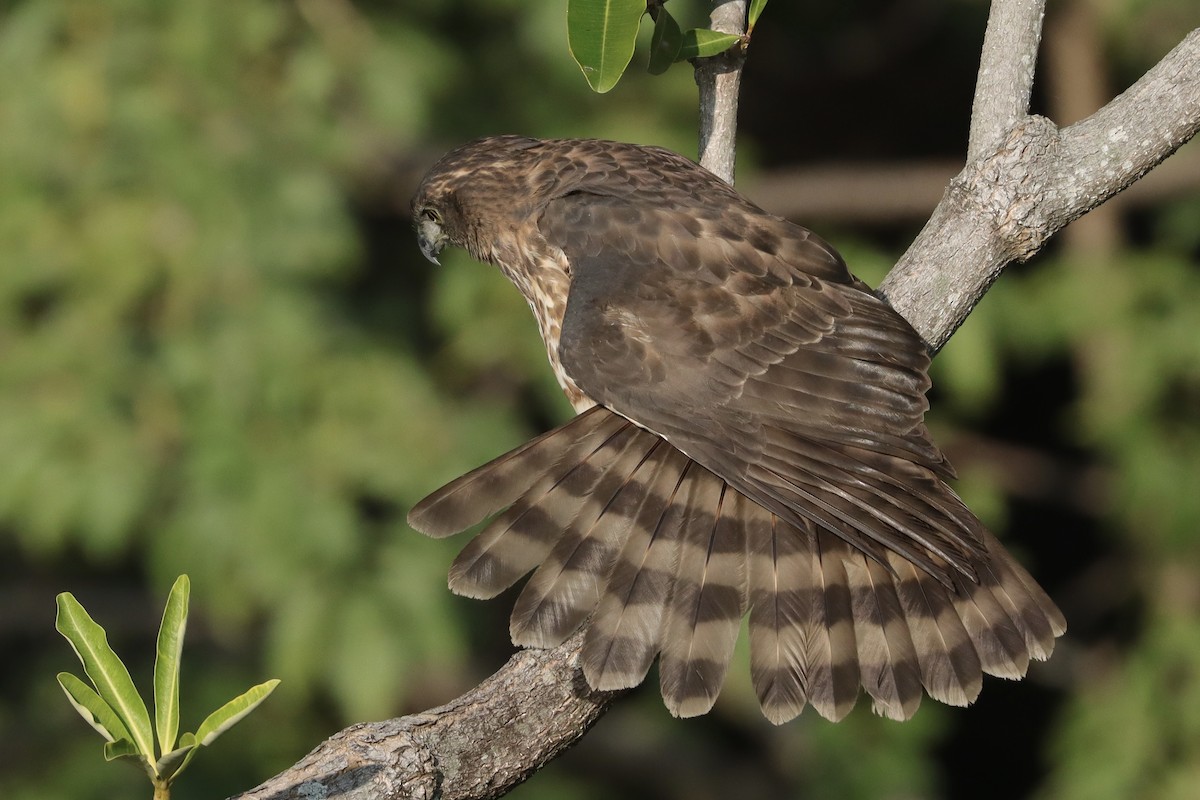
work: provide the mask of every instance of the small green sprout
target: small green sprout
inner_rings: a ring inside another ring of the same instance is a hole
[[[171,783],[183,772],[201,746],[207,746],[261,703],[280,682],[276,679],[259,684],[211,713],[194,732],[177,737],[179,725],[179,677],[181,650],[187,622],[190,582],[186,574],[176,579],[167,600],[158,637],[154,676],[155,721],[152,725],[146,704],[138,693],[127,668],[108,644],[106,633],[69,592],[57,595],[56,629],[67,639],[81,661],[91,686],[73,674],[62,672],[56,676],[68,699],[82,717],[105,738],[104,756],[107,761],[128,756],[138,761],[154,785],[154,800],[169,800]]]

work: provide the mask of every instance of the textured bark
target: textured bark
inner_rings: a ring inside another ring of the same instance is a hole
[[[316,800],[327,797],[348,800],[494,798],[502,795],[578,740],[621,692],[596,693],[586,685],[576,662],[583,636],[577,634],[556,649],[519,651],[501,670],[464,695],[440,707],[401,718],[354,725],[330,737],[297,764],[253,790],[237,796],[239,800]]]
[[[1007,262],[1032,256],[1054,232],[1136,180],[1195,134],[1200,124],[1200,30],[1194,31],[1138,83],[1090,118],[1064,129],[1026,113],[1043,4],[1020,0],[998,0],[994,3],[976,101],[968,165],[954,180],[925,228],[880,289],[935,350],[948,339]],[[519,652],[495,675],[461,697],[441,707],[399,719],[355,725],[331,737],[294,766],[239,798],[250,800],[449,798],[490,798],[500,796],[580,738],[617,695],[590,692],[576,664],[582,638],[578,634],[556,649]]]
[[[986,29],[972,110],[968,148],[968,161],[983,158],[1000,143],[1011,128],[1028,113],[1040,41],[1045,0],[998,0],[993,2]]]
[[[699,162],[709,170],[730,184],[734,183],[738,102],[742,70],[745,54],[741,47],[736,47],[717,57],[699,59],[695,66],[695,77],[699,90]],[[748,6],[747,0],[714,0],[710,23],[713,30],[740,35],[745,33]]]
[[[750,200],[771,213],[800,221],[820,221],[818,228],[834,223],[886,224],[924,223],[942,197],[949,182],[962,168],[962,160],[909,160],[890,162],[849,162],[784,168],[756,174],[751,182],[742,182],[741,189]],[[1119,205],[1122,211],[1157,206],[1173,199],[1196,196],[1200,191],[1200,150],[1190,145],[1170,160],[1168,168],[1152,171],[1115,198],[1071,224],[1062,234],[1066,235],[1097,218],[1101,212]]]
[[[1137,180],[1195,135],[1200,126],[1200,29],[1195,30],[1129,89],[1088,118],[1062,129],[1043,117],[1025,114],[1010,126],[996,146],[971,159],[951,183],[928,223],[880,287],[880,294],[914,325],[935,352],[945,343],[1009,262],[1029,259],[1056,232]],[[1004,92],[1006,88],[981,80],[977,91]],[[976,100],[975,107],[1005,108],[1012,104],[1002,101],[992,103]],[[1023,85],[1006,90],[1028,100]]]

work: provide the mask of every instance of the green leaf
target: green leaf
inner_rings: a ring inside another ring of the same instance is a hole
[[[62,672],[57,675],[57,679],[71,703],[84,719],[95,729],[110,742],[130,739],[130,734],[112,707],[89,686],[73,674]]]
[[[107,762],[127,757],[136,760],[152,781],[158,777],[152,762],[139,750],[138,746],[128,739],[123,739],[116,742],[109,742],[104,745],[104,757]]]
[[[683,42],[683,34],[678,24],[664,7],[660,7],[653,32],[648,70],[650,74],[656,75],[664,73],[676,59]]]
[[[756,23],[767,4],[768,0],[751,0],[748,15],[747,33],[753,30]]]
[[[677,57],[679,61],[702,57],[709,57],[721,54],[740,42],[742,37],[732,34],[722,33],[708,29],[692,29],[683,34],[683,42]]]
[[[568,0],[567,14],[568,42],[572,56],[582,71],[590,87],[597,93],[605,93],[615,86],[631,60],[641,19],[646,9],[645,0]]]
[[[183,760],[176,766],[165,757],[159,763],[160,768],[175,768],[163,779],[172,780],[185,770],[201,747],[209,745],[222,733],[238,722],[262,702],[274,689],[279,683],[279,679],[273,679],[256,686],[223,706],[205,719],[195,734],[187,733],[180,737],[180,746],[176,752],[183,754]]]
[[[186,629],[190,591],[190,580],[187,575],[181,575],[174,584],[170,592],[165,606],[157,642],[157,649],[154,670],[154,686],[156,729],[161,754],[169,754],[174,747],[179,724],[179,684],[181,651]]]
[[[144,758],[137,745],[128,739],[120,739],[116,741],[106,743],[104,747],[104,757],[106,761],[112,761],[124,757],[129,757]]]
[[[104,629],[92,620],[79,602],[68,592],[57,596],[56,628],[71,644],[100,696],[108,703],[129,731],[132,740],[151,763],[154,759],[154,746],[149,715],[144,702],[138,694],[127,669],[108,644]]]
[[[208,746],[221,734],[239,721],[262,702],[274,689],[279,683],[279,679],[272,679],[256,686],[216,710],[205,719],[195,733],[195,738],[198,744]]]
[[[195,752],[199,745],[195,741],[194,736],[188,736],[186,744],[181,740],[180,747],[162,756],[155,765],[155,771],[160,781],[169,783],[179,776],[191,758],[191,754]]]
[[[173,780],[180,775],[199,751],[201,746],[197,740],[195,734],[189,732],[181,736],[179,742],[180,745],[179,750],[186,750],[184,757],[167,780]]]

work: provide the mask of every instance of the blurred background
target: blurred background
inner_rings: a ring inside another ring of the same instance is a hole
[[[45,800],[149,796],[138,770],[101,761],[101,741],[69,707],[53,675],[80,667],[53,627],[55,593],[71,590],[103,626],[140,685],[149,686],[158,620],[167,589],[180,572],[192,576],[192,616],[183,658],[183,728],[257,681],[284,679],[266,704],[197,759],[175,790],[178,800],[224,797],[258,784],[346,725],[427,709],[455,697],[504,664],[511,595],[485,604],[451,596],[444,572],[465,538],[431,542],[405,527],[406,510],[428,491],[568,416],[525,303],[498,273],[449,252],[441,269],[423,261],[411,234],[407,202],[421,174],[442,152],[477,135],[600,136],[662,145],[695,156],[696,92],[687,64],[650,78],[643,50],[613,93],[592,95],[567,52],[563,0],[240,1],[12,0],[0,4],[0,797]],[[1072,626],[1053,657],[1018,685],[990,679],[973,709],[950,709],[928,701],[912,723],[875,719],[866,701],[836,727],[812,715],[775,729],[756,710],[743,651],[714,713],[693,721],[670,719],[651,680],[614,709],[578,746],[512,793],[515,798],[1193,798],[1200,790],[1200,153],[1194,142],[1131,190],[1066,230],[1032,263],[1012,267],[935,361],[932,428],[963,476],[958,488],[1059,602]],[[850,3],[771,3],[756,32],[742,92],[738,185],[761,204],[819,231],[874,286],[904,250],[961,164],[986,5],[982,0],[860,0]],[[1050,5],[1034,105],[1060,124],[1085,117],[1138,77],[1200,22],[1195,0],[1058,0]],[[703,25],[704,3],[671,2],[682,22]]]

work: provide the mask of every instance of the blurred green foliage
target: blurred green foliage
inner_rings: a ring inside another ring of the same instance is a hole
[[[445,591],[445,568],[462,541],[430,542],[405,528],[404,511],[424,493],[567,415],[525,304],[500,275],[456,254],[432,270],[407,236],[407,197],[416,173],[448,147],[485,132],[606,136],[694,151],[695,89],[685,68],[651,78],[636,69],[607,97],[588,92],[566,48],[563,0],[386,3],[175,0],[25,0],[0,4],[0,568],[0,650],[0,795],[16,799],[137,797],[142,777],[99,761],[93,736],[63,701],[53,675],[70,664],[53,632],[54,594],[67,589],[107,619],[126,619],[109,631],[140,683],[150,674],[155,623],[138,610],[157,606],[178,572],[194,580],[184,717],[199,715],[265,673],[284,679],[274,697],[191,768],[178,798],[222,797],[258,783],[346,724],[427,708],[458,695],[500,664],[507,652],[507,604],[462,602]],[[988,770],[1022,773],[1025,788],[1046,797],[1185,797],[1200,778],[1200,324],[1200,205],[1193,198],[1138,212],[1135,246],[1097,261],[1054,252],[1005,276],[935,362],[934,425],[941,442],[977,436],[1011,442],[1049,463],[1100,475],[1079,498],[1048,484],[1037,499],[1013,499],[1005,488],[1005,464],[965,459],[960,490],[991,525],[1003,529],[1066,610],[1073,626],[1056,659],[1015,690],[990,681],[977,708],[961,712],[927,702],[915,722],[898,727],[860,710],[838,727],[811,718],[774,730],[758,719],[743,658],[710,718],[671,721],[651,689],[623,702],[579,747],[516,792],[520,797],[687,796],[913,797],[960,794],[963,752],[989,752],[981,720],[1006,719],[1000,742],[1026,742],[1016,766],[992,759]],[[1141,0],[1105,6],[1118,72],[1133,80],[1182,34],[1184,0]],[[796,31],[862,53],[866,23],[883,5],[865,1],[856,21],[796,21],[799,10],[773,3],[754,40],[767,49],[772,30]],[[807,114],[785,123],[798,151],[836,121],[837,111],[753,95],[755,63],[778,72],[792,55],[752,52],[744,106]],[[874,284],[913,233],[822,229]],[[1013,697],[1057,711],[1037,719],[1001,716]],[[972,11],[953,41],[980,37],[984,7]],[[744,154],[781,133],[743,130]],[[922,155],[928,136],[916,129],[907,144]],[[906,128],[878,130],[905,145]]]
[[[1032,366],[1058,361],[1073,374],[1076,395],[1057,418],[1044,420],[1062,432],[1064,442],[1102,463],[1103,477],[1083,498],[1098,517],[1109,553],[1074,576],[1060,602],[1075,610],[1076,638],[1065,641],[1064,665],[1052,663],[1047,671],[1058,674],[1070,696],[1050,744],[1051,773],[1039,796],[1047,798],[1181,798],[1194,796],[1200,773],[1200,495],[1196,490],[1200,476],[1200,273],[1196,242],[1175,249],[1162,240],[1153,251],[1123,253],[1115,260],[1048,259],[1037,271],[1003,279],[946,351],[967,353],[937,359],[934,379],[952,391],[963,383],[971,414],[978,415],[1001,394],[977,389],[1001,384],[1004,364]],[[1132,620],[1110,618],[1131,602],[1136,608]],[[1200,205],[1192,200],[1173,210],[1200,215]],[[1050,530],[1045,536],[1064,535],[1067,545],[1078,532]]]
[[[243,627],[268,604],[276,610],[262,634],[271,656],[296,683],[326,682],[340,703],[366,714],[363,676],[352,676],[343,662],[396,663],[452,658],[461,644],[455,636],[382,637],[389,625],[412,614],[413,592],[387,567],[407,561],[396,536],[368,536],[359,503],[370,497],[410,501],[428,467],[396,453],[474,450],[439,424],[448,413],[411,355],[383,351],[333,316],[321,293],[348,278],[359,250],[340,175],[371,154],[372,140],[407,136],[405,118],[422,112],[416,91],[387,92],[374,85],[383,75],[414,71],[381,46],[339,64],[302,18],[273,3],[250,3],[231,15],[208,3],[34,3],[20,5],[6,18],[0,48],[9,79],[1,90],[0,247],[7,265],[0,290],[5,357],[0,365],[0,450],[0,515],[21,549],[44,560],[76,553],[102,562],[137,556],[157,584],[187,566],[219,629]],[[395,703],[397,685],[369,673],[365,691],[375,703]],[[421,592],[422,612],[444,619],[445,604]],[[316,587],[323,592],[319,614],[309,613]]]

